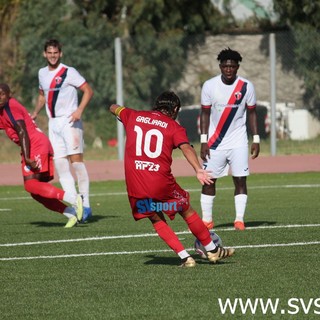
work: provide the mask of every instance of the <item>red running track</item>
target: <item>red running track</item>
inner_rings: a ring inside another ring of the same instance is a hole
[[[315,155],[300,155],[259,157],[254,160],[249,159],[249,166],[251,174],[256,173],[278,173],[301,172],[320,172],[320,154]],[[86,164],[91,181],[122,180],[124,179],[123,161],[113,160],[108,161],[86,161]],[[18,163],[14,164],[0,164],[1,175],[0,176],[0,185],[19,185],[23,183],[20,165],[21,164]],[[172,172],[176,177],[183,176],[190,176],[194,175],[193,169],[190,166],[185,159],[174,159],[172,167]],[[58,182],[57,177],[53,182]]]

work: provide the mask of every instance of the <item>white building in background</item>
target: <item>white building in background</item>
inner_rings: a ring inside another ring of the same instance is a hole
[[[238,21],[244,21],[252,17],[256,17],[259,19],[268,19],[272,22],[276,21],[278,16],[273,9],[273,0],[230,0],[230,10],[234,17]],[[212,4],[217,8],[223,13],[227,13],[224,6],[224,0],[211,0]]]

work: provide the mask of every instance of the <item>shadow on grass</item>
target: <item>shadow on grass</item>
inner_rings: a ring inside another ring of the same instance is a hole
[[[65,219],[65,221],[61,223],[55,222],[37,221],[32,222],[29,224],[39,227],[64,227],[67,222],[67,219]],[[90,218],[90,219],[83,223],[77,224],[77,227],[83,227],[93,223],[95,223],[103,219],[117,217],[115,216],[111,216],[109,215],[108,217],[99,215],[95,215]]]
[[[151,260],[145,262],[144,264],[147,265],[168,265],[179,266],[181,263],[179,257],[175,256],[171,257],[164,257],[153,255],[147,255],[145,256]],[[211,263],[207,260],[199,258],[199,256],[197,255],[192,254],[191,256],[195,259],[197,264],[200,265],[206,265],[214,267],[216,267],[224,265],[236,263],[233,261],[228,259],[228,260],[219,261],[215,264]]]
[[[267,226],[271,226],[276,224],[278,222],[274,221],[245,221],[245,226],[248,227],[252,227]],[[234,226],[233,221],[232,223],[228,223],[215,225],[215,228],[219,228],[232,227]]]

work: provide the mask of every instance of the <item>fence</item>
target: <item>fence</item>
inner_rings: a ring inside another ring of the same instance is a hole
[[[229,47],[240,52],[243,58],[238,74],[250,80],[255,86],[259,108],[259,128],[261,137],[267,137],[270,129],[271,79],[271,72],[275,73],[276,121],[277,139],[291,138],[288,117],[290,110],[305,109],[304,100],[304,79],[298,75],[296,65],[296,44],[293,36],[289,31],[276,33],[275,38],[276,55],[274,70],[270,66],[269,42],[270,34],[248,34],[232,35],[226,34],[206,37],[200,36],[186,39],[168,47],[167,51],[163,49],[162,56],[154,55],[150,48],[146,44],[145,57],[137,60],[140,67],[140,73],[141,83],[134,85],[130,78],[131,72],[137,73],[137,66],[133,66],[130,57],[136,39],[130,39],[130,46],[127,39],[122,41],[124,49],[122,58],[124,79],[123,86],[125,104],[130,98],[130,91],[135,90],[143,91],[143,70],[150,71],[150,75],[157,79],[149,87],[153,99],[164,89],[173,89],[181,98],[183,106],[196,106],[200,104],[200,98],[201,88],[204,81],[220,73],[217,58],[218,53],[224,48]],[[191,140],[199,138],[193,133],[197,131],[197,116],[194,110],[189,112],[192,120],[188,120],[188,129]],[[170,60],[169,50],[174,50],[180,52],[180,59],[175,61]],[[172,67],[177,76],[170,74]],[[146,100],[147,107],[153,100]],[[136,107],[132,98],[131,106]],[[320,134],[317,128],[313,133]],[[165,73],[169,74],[168,78],[164,78]],[[188,113],[187,107],[184,111]]]

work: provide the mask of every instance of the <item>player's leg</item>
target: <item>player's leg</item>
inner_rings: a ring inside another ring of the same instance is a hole
[[[82,159],[84,157],[81,155],[71,155],[70,158],[71,164],[73,168],[77,178],[79,192],[83,197],[84,211],[84,215],[83,220],[85,221],[89,219],[92,215],[92,211],[90,206],[89,195],[89,176],[85,165]]]
[[[244,218],[247,202],[247,176],[249,175],[248,160],[248,147],[244,147],[231,150],[229,158],[230,162],[231,171],[235,188],[234,195],[235,211],[235,215],[234,226],[236,230],[245,230]]]
[[[74,208],[66,206],[64,203],[56,199],[53,199],[45,198],[39,195],[31,194],[32,198],[34,199],[48,209],[52,211],[58,212],[62,214],[68,218],[68,221],[64,228],[70,228],[76,225],[78,221],[77,217],[76,216],[76,212]]]
[[[181,266],[186,267],[194,267],[196,263],[194,260],[186,250],[182,244],[178,237],[166,222],[164,218],[162,213],[156,213],[149,218],[155,230],[161,239],[180,257],[181,261]]]
[[[246,181],[246,177],[233,177],[235,188],[234,200],[235,206],[235,217],[234,226],[236,230],[245,230],[244,218],[247,202],[247,197],[248,199],[247,192]]]
[[[214,201],[216,193],[216,183],[217,179],[213,179],[213,184],[209,185],[203,185],[202,187],[202,191],[200,196],[200,200],[202,215],[202,219],[208,229],[213,229],[214,225],[213,216],[213,211]]]
[[[54,161],[56,170],[58,175],[59,181],[63,189],[64,190],[71,193],[76,194],[77,194],[76,186],[75,185],[75,181],[71,172],[70,167],[69,161],[67,157],[64,157],[60,158],[55,158]]]
[[[70,124],[66,125],[64,132],[65,143],[66,145],[68,157],[74,170],[76,176],[78,187],[79,192],[83,197],[84,212],[83,221],[88,220],[92,215],[92,211],[90,206],[89,195],[89,183],[90,185],[89,176],[86,167],[83,161],[84,144],[83,137],[82,121],[77,121],[70,126]]]
[[[57,205],[57,202],[51,200],[64,201],[70,203],[73,207],[76,213],[76,218],[80,221],[82,218],[83,212],[82,199],[80,195],[75,195],[56,187],[48,182],[42,182],[29,176],[30,177],[25,177],[24,186],[26,191],[30,193],[33,197],[36,196],[41,197],[41,203],[47,207],[53,204]],[[62,206],[59,206],[59,212],[61,212]],[[70,213],[68,209],[65,213]],[[52,211],[57,211],[56,209]]]
[[[216,246],[215,245],[212,241],[210,234],[206,226],[197,213],[190,205],[189,207],[182,212],[180,212],[180,214],[186,222],[188,226],[189,229],[192,233],[201,243],[205,248],[207,251],[214,250]]]
[[[183,189],[177,183],[172,194],[174,198],[166,201],[168,204],[168,210],[163,212],[173,219],[174,215],[178,212],[186,222],[189,229],[208,251],[212,250],[216,247],[212,241],[210,234],[204,223],[201,219],[197,212],[194,210],[190,204],[190,195],[187,191]]]
[[[64,137],[64,133],[67,132],[70,125],[68,122],[68,118],[61,117],[59,118],[51,118],[49,121],[49,138],[53,148],[54,152],[54,163],[60,184],[64,190],[75,195],[77,194],[76,186],[75,185],[75,181],[71,172],[70,166],[68,158],[68,151]]]
[[[24,180],[24,186],[26,191],[32,194],[38,195],[44,198],[53,199],[63,200],[72,204],[75,204],[77,201],[77,193],[72,193],[56,187],[47,181],[53,180],[54,175],[54,171],[52,151],[51,146],[48,140],[47,139],[43,141],[43,148],[42,153],[37,153],[33,152],[30,156],[35,159],[37,159],[37,162],[40,169],[36,171],[31,170],[28,166],[26,166],[24,158],[22,156],[22,164],[21,162],[22,173]],[[44,145],[46,141],[48,142],[47,146]]]
[[[31,193],[32,198],[43,205],[43,206],[52,211],[57,212],[61,214],[63,214],[65,210],[68,207],[64,203],[57,199],[53,199],[42,197],[42,196]]]
[[[154,211],[147,211],[151,209],[141,205],[147,199],[141,199],[130,196],[128,197],[133,217],[137,221],[143,219],[148,218],[152,224],[154,229],[161,239],[180,257],[182,263],[181,264],[182,267],[195,267],[195,261],[185,249],[183,245],[177,236],[167,223],[165,218],[162,212]],[[174,213],[172,212],[170,219],[174,219]]]
[[[201,219],[194,209],[190,205],[189,208],[180,213],[180,214],[188,224],[189,229],[197,239],[201,242],[205,249],[207,253],[207,257],[209,261],[214,263],[222,259],[229,257],[233,255],[235,251],[233,248],[229,248],[217,247],[212,241],[210,233]]]
[[[202,219],[208,229],[212,229],[214,226],[213,216],[213,212],[214,202],[216,194],[216,188],[217,178],[225,176],[228,172],[228,168],[225,151],[210,150],[210,159],[203,164],[203,168],[207,170],[212,172],[213,180],[214,184],[206,185],[202,186],[202,191],[200,196],[200,200],[202,215]]]

